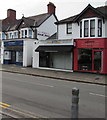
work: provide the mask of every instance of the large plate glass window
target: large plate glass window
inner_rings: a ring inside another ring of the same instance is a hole
[[[87,49],[83,48],[85,49],[79,49],[78,62],[78,69],[81,70],[92,71],[92,49]]]

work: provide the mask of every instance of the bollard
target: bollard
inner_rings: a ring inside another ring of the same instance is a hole
[[[78,107],[79,97],[79,89],[77,88],[73,88],[72,91],[72,100],[71,113],[72,116],[70,117],[73,119],[78,119],[78,113],[79,105]]]

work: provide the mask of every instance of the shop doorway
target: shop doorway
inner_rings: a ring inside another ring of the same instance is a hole
[[[101,50],[93,50],[93,56],[92,54],[93,58],[93,64],[92,65],[93,71],[102,71],[102,65],[103,51]]]
[[[11,63],[14,64],[16,63],[16,51],[11,51]]]

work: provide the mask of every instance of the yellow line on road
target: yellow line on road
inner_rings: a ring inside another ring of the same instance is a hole
[[[11,106],[10,105],[2,102],[0,102],[0,107],[6,108]]]
[[[8,108],[2,105],[0,105],[0,107],[4,108]]]

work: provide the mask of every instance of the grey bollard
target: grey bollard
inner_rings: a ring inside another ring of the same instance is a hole
[[[78,107],[79,99],[79,89],[77,88],[73,88],[72,91],[72,100],[71,113],[72,116],[70,117],[73,119],[78,119],[78,113],[79,105]]]

